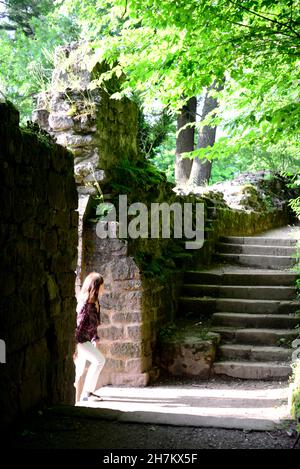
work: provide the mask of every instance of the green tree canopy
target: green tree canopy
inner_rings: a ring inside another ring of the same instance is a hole
[[[34,35],[34,29],[31,20],[35,18],[45,17],[48,13],[54,9],[54,2],[50,0],[2,0],[1,2],[3,9],[0,14],[0,28],[9,31],[16,31],[17,29],[21,29],[25,35]]]
[[[49,77],[52,65],[50,57],[55,46],[79,37],[89,41],[94,54],[88,57],[86,65],[91,71],[97,61],[106,60],[111,66],[110,77],[113,72],[119,77],[124,71],[126,76],[122,93],[129,94],[136,90],[147,103],[157,98],[169,109],[178,111],[189,98],[202,94],[213,82],[219,83],[225,79],[223,90],[215,93],[220,107],[202,121],[201,125],[217,125],[227,131],[214,146],[195,151],[199,156],[214,157],[226,156],[242,147],[259,145],[262,150],[281,142],[294,146],[299,146],[299,98],[300,0],[82,0],[62,0],[55,2],[37,1],[6,0],[7,12],[19,3],[27,24],[34,33],[28,35],[19,21],[11,16],[9,21],[18,27],[13,38],[3,31],[0,36],[1,57],[0,82],[8,95],[24,101],[37,92],[39,86],[39,75]],[[121,97],[119,91],[114,97]]]
[[[46,90],[52,74],[54,51],[57,46],[78,38],[79,30],[74,17],[63,15],[54,3],[46,0],[40,2],[36,1],[6,0],[7,8],[0,19],[0,91],[20,109],[23,120],[30,119],[37,94]]]
[[[127,78],[124,93],[133,88],[138,90],[150,101],[157,97],[166,105],[179,109],[182,105],[182,96],[186,100],[191,97],[200,94],[215,81],[220,82],[226,76],[224,90],[219,93],[220,108],[218,114],[207,118],[202,124],[218,124],[228,128],[230,136],[235,136],[234,140],[230,139],[231,144],[240,145],[253,144],[259,140],[261,145],[266,146],[281,141],[299,141],[299,73],[300,19],[299,0],[245,0],[241,1],[227,0],[115,0],[113,8],[107,7],[105,19],[84,16],[92,9],[94,4],[103,6],[105,2],[80,1],[81,23],[86,33],[90,25],[90,35],[95,51],[95,60],[106,59],[112,66],[118,61],[115,72],[125,71]],[[213,150],[216,154],[229,146],[229,138],[223,138]],[[209,156],[210,148],[198,150],[198,155]],[[69,2],[69,9],[79,8],[77,2]]]

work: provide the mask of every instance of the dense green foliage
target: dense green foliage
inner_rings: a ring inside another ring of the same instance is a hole
[[[50,0],[5,0],[3,3],[5,7],[0,15],[1,22],[0,29],[11,31],[21,30],[25,35],[32,36],[35,34],[35,25],[31,22],[36,18],[45,18],[45,16],[53,10],[53,2]]]
[[[297,345],[295,351],[299,350],[298,351],[292,365],[292,375],[290,379],[289,394],[289,410],[292,416],[296,419],[298,424],[297,429],[298,433],[300,433],[300,349]],[[298,262],[294,268],[295,271],[298,275],[296,282],[297,297],[300,298],[300,237],[298,234],[297,245],[297,250],[296,254]],[[300,218],[300,197],[299,197],[291,202],[291,206],[296,213]],[[298,339],[300,339],[300,310],[296,313],[299,317],[299,323],[296,327],[298,331]],[[300,185],[300,180],[299,176],[295,176],[293,182],[292,180],[292,185]]]
[[[40,92],[46,92],[50,81],[53,69],[54,51],[57,46],[78,38],[79,31],[73,18],[60,14],[53,2],[45,1],[40,2],[32,1],[14,1],[10,0],[7,14],[0,22],[0,92],[13,102],[21,110],[21,117],[23,122],[30,118],[35,104],[36,95]]]
[[[106,75],[126,76],[121,93],[115,93],[114,98],[138,92],[146,106],[157,99],[176,117],[176,112],[189,97],[199,95],[214,82],[225,81],[225,86],[218,94],[219,107],[216,113],[204,120],[201,124],[218,125],[224,131],[213,147],[197,150],[192,154],[215,159],[212,181],[220,177],[224,179],[245,168],[256,169],[278,167],[283,170],[297,167],[297,153],[299,149],[299,90],[300,0],[169,0],[61,0],[56,2],[28,0],[6,0],[7,10],[0,22],[0,45],[1,51],[0,90],[21,108],[23,115],[29,117],[37,91],[47,88],[53,64],[53,53],[55,46],[79,38],[89,41],[93,55],[89,55],[87,66],[92,70],[97,62],[105,59],[112,69]],[[145,154],[154,158],[158,166],[165,168],[172,180],[172,154],[169,122],[161,122],[156,126],[149,126],[145,119],[141,123],[141,146]],[[163,159],[159,155],[155,147],[162,149]]]
[[[260,142],[264,147],[282,140],[294,140],[297,144],[299,133],[299,106],[298,97],[300,22],[299,1],[244,0],[243,2],[218,0],[191,0],[187,2],[183,0],[142,0],[117,0],[101,25],[102,31],[105,24],[109,24],[109,33],[97,38],[94,45],[99,48],[94,57],[105,57],[112,64],[118,59],[117,71],[121,68],[126,72],[128,80],[125,86],[127,92],[129,87],[141,90],[149,101],[158,96],[161,101],[178,109],[183,95],[187,98],[199,94],[215,80],[219,81],[226,77],[225,89],[220,93],[220,110],[215,121],[229,129],[231,136],[235,135],[240,144]],[[100,29],[100,20],[82,15],[82,23],[86,32],[87,24],[94,21],[91,37]],[[80,3],[82,12],[87,11],[90,15],[92,7],[91,3],[102,4],[85,0]],[[217,149],[222,153],[229,140],[222,138]],[[72,2],[72,9],[78,8],[77,2]]]
[[[299,196],[291,200],[290,201],[290,205],[292,209],[300,221],[300,196]],[[298,168],[298,173],[294,174],[292,172],[292,181],[290,185],[290,187],[298,189],[298,193],[299,193],[300,181],[300,175],[299,170]],[[298,257],[299,261],[298,266],[298,272],[300,276],[300,240],[299,238],[298,247]]]
[[[300,157],[296,147],[292,145],[287,145],[283,142],[274,145],[270,145],[267,150],[260,148],[259,145],[248,146],[232,152],[215,159],[213,163],[210,185],[220,181],[233,179],[238,174],[249,171],[268,170],[276,172],[291,173],[298,173],[300,166]],[[153,160],[154,164],[161,170],[165,172],[169,181],[174,183],[174,156],[175,134],[170,132],[168,137],[161,146],[156,149],[157,153]],[[297,202],[293,201],[293,209]],[[300,209],[298,214],[300,217]]]
[[[291,379],[293,384],[291,386],[291,404],[290,411],[292,416],[298,421],[297,428],[298,433],[300,433],[300,378],[300,360],[299,360],[294,364],[293,369],[293,374]]]
[[[145,112],[143,108],[143,103],[141,99],[135,97],[139,109],[138,120],[138,136],[139,148],[146,158],[150,159],[161,153],[161,150],[165,148],[166,142],[171,133],[175,135],[174,117],[164,109],[157,111],[152,110],[151,114]],[[174,152],[174,145],[172,148],[172,152]]]
[[[244,153],[255,156],[250,166],[268,168],[278,164],[284,169],[287,163],[282,161],[285,156],[295,160],[295,152],[299,151],[299,67],[300,21],[299,0],[246,0],[241,1],[207,0],[117,0],[113,3],[98,1],[83,0],[64,2],[71,12],[80,11],[80,22],[82,29],[92,42],[95,53],[94,60],[107,59],[116,74],[126,73],[127,79],[124,83],[123,93],[128,95],[132,90],[139,90],[147,104],[156,98],[175,111],[183,105],[183,95],[186,100],[192,96],[201,94],[214,81],[219,82],[226,78],[224,89],[218,93],[219,107],[218,112],[204,120],[201,124],[219,125],[225,132],[214,146],[192,152],[194,156],[232,160],[233,155],[239,155],[233,166],[241,167],[239,160],[245,160]],[[94,6],[102,6],[105,13],[100,21]],[[266,162],[267,155],[271,154],[275,148],[276,153],[270,162]],[[222,172],[222,163],[217,163],[215,173]],[[262,165],[256,165],[262,155]]]

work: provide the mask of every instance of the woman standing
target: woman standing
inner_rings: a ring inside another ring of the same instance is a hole
[[[86,361],[90,362],[80,400],[87,401],[90,396],[101,397],[94,394],[96,389],[99,376],[105,364],[105,359],[101,352],[96,347],[96,342],[99,338],[97,334],[97,329],[100,324],[100,314],[99,295],[103,293],[104,287],[104,279],[99,273],[93,272],[88,275],[84,281],[78,297],[77,312],[77,325],[75,334],[77,346],[77,356],[75,360],[76,369],[75,388],[84,372]]]

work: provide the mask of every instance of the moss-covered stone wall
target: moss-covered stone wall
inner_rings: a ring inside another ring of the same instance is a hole
[[[46,93],[40,95],[38,99],[38,105],[33,115],[33,120],[37,121],[40,126],[56,138],[57,142],[71,150],[74,156],[74,171],[77,184],[82,185],[94,182],[93,170],[97,180],[102,181],[105,177],[104,170],[110,168],[123,158],[128,158],[132,161],[139,159],[139,154],[136,136],[138,113],[135,103],[124,97],[120,99],[110,99],[110,96],[120,88],[120,80],[114,77],[106,81],[102,87],[90,87],[92,80],[100,77],[101,73],[107,71],[109,67],[104,63],[95,65],[91,72],[86,62],[91,53],[87,45],[72,43],[65,46],[57,48],[55,56],[55,67],[52,77],[51,89]]]
[[[73,157],[66,149],[50,142],[45,135],[19,129],[19,113],[8,103],[0,103],[0,156],[1,192],[0,243],[1,247],[0,316],[0,337],[6,344],[6,363],[0,363],[0,414],[2,423],[8,422],[21,413],[37,405],[61,402],[74,403],[74,369],[73,360],[76,299],[74,295],[75,273],[77,253],[77,195],[73,171]]]

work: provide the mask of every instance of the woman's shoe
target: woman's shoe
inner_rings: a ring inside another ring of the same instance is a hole
[[[88,401],[90,393],[88,392],[84,392],[81,396],[80,401]]]
[[[87,393],[90,395],[87,397],[91,398],[89,397],[97,399],[98,401],[102,401],[103,399],[102,397],[98,395],[91,392]]]
[[[87,401],[91,399],[92,400],[102,401],[103,399],[102,397],[98,395],[91,392],[85,392],[81,397],[80,401]]]

